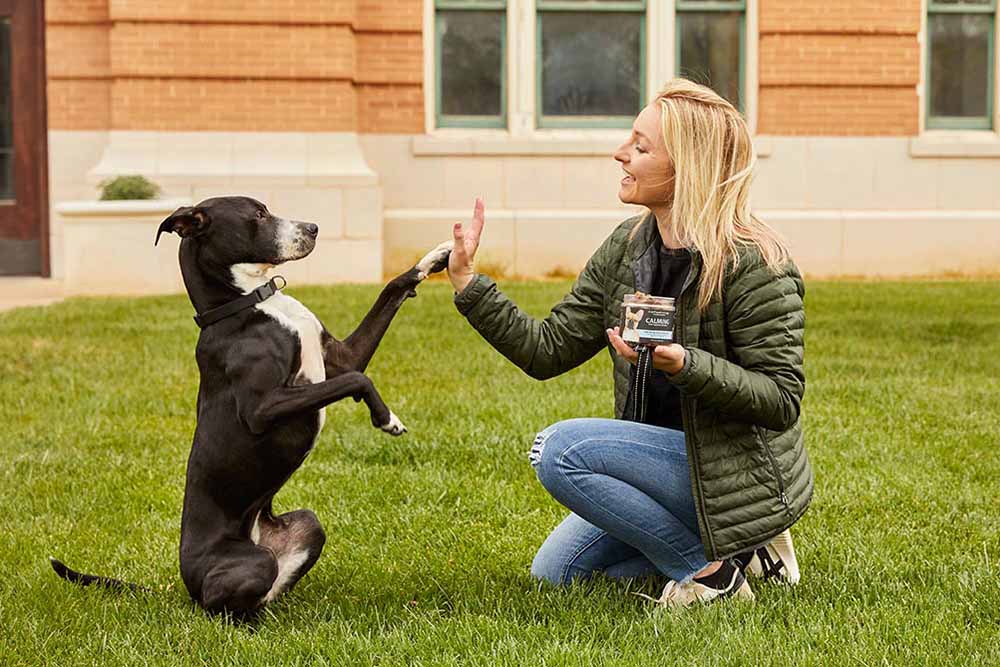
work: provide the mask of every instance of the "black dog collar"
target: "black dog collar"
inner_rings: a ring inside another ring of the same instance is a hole
[[[271,280],[255,289],[251,292],[221,306],[209,310],[194,317],[196,324],[202,329],[223,319],[227,318],[266,300],[287,285],[287,281],[281,276],[274,276]],[[276,280],[281,280],[281,286],[277,285]]]

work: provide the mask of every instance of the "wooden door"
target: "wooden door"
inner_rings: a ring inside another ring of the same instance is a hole
[[[42,0],[0,0],[0,275],[49,275],[47,184],[47,159],[44,48],[44,13]]]

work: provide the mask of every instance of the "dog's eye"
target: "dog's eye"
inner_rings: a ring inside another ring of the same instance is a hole
[[[256,215],[256,219],[260,220],[264,219],[265,215],[265,211],[258,209]]]

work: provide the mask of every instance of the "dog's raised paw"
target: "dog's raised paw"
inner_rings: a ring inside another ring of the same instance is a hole
[[[421,280],[434,273],[441,271],[448,266],[448,258],[454,246],[454,242],[450,240],[439,245],[428,253],[417,263],[416,267],[419,271]]]
[[[408,430],[395,413],[390,412],[390,419],[387,424],[380,426],[380,429],[394,436],[400,436]]]

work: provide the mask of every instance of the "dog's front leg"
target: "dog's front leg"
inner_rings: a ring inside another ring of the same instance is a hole
[[[364,401],[370,412],[372,424],[393,435],[400,435],[407,430],[397,416],[389,410],[369,378],[360,372],[352,371],[318,383],[293,386],[283,386],[261,391],[258,384],[252,383],[252,377],[244,377],[242,383],[236,384],[237,406],[240,416],[254,434],[265,433],[276,420],[316,410],[348,397]]]
[[[353,370],[363,372],[366,368],[392,320],[405,300],[416,295],[415,287],[432,274],[441,271],[446,267],[453,243],[449,241],[441,244],[422,258],[414,267],[393,279],[384,287],[375,303],[357,328],[341,344],[331,340],[326,355],[329,374],[331,366],[342,369],[345,365]]]

